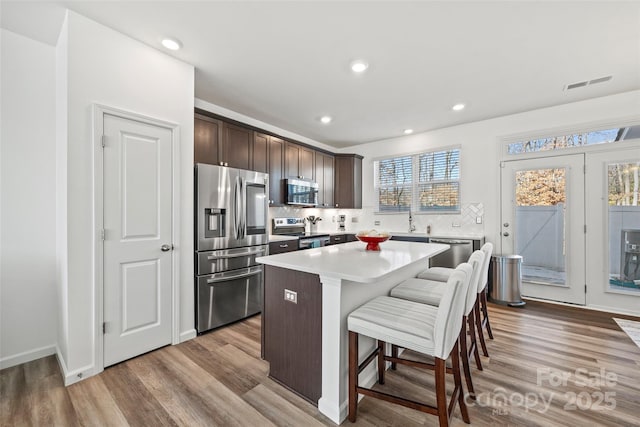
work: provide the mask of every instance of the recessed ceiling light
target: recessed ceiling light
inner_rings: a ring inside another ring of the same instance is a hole
[[[460,103],[455,105],[452,108],[452,110],[456,111],[460,111],[464,109],[465,108],[465,104]]]
[[[328,116],[322,116],[320,119],[320,121],[324,124],[328,124],[332,121],[332,117]]]
[[[404,134],[411,134],[413,133],[413,129],[404,129]]]
[[[355,61],[351,63],[351,68],[354,73],[362,73],[368,69],[368,63],[364,61],[360,60]]]
[[[162,41],[162,45],[166,48],[170,50],[179,50],[182,46],[181,42],[176,39],[170,38],[164,38]]]

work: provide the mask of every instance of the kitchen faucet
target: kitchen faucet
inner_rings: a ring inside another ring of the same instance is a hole
[[[412,215],[410,210],[409,213],[409,219],[408,217],[409,223],[409,233],[411,233],[415,231],[416,229],[415,225],[413,225],[413,220]]]

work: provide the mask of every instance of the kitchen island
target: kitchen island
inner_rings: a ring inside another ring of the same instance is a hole
[[[270,377],[318,405],[319,411],[339,425],[347,415],[348,381],[348,343],[347,316],[358,307],[377,296],[386,295],[395,285],[427,268],[429,258],[448,249],[449,245],[388,241],[381,244],[380,252],[365,251],[365,243],[357,242],[285,253],[257,258],[257,262],[265,264],[263,327],[263,356],[270,364]],[[376,379],[375,363],[361,373],[361,383],[366,386],[372,384]],[[363,337],[360,347],[361,355],[370,352],[375,342]]]

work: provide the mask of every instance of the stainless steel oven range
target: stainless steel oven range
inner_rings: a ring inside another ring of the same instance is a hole
[[[262,307],[263,267],[255,262],[255,258],[267,254],[268,175],[261,173],[205,164],[195,164],[195,273],[196,329],[199,334],[211,329],[222,326],[261,312]]]
[[[272,233],[275,235],[282,235],[295,236],[299,237],[298,242],[298,249],[306,249],[324,246],[328,244],[330,240],[329,234],[325,233],[313,233],[305,232],[305,218],[285,217],[281,217],[279,218],[273,218]]]

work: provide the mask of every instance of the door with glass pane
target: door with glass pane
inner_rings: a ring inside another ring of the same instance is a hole
[[[502,254],[516,254],[523,256],[522,273],[522,295],[526,296],[582,305],[585,305],[585,219],[584,154],[502,162],[501,187],[501,248]]]
[[[587,174],[586,180],[588,191],[586,197],[589,232],[587,238],[587,284],[589,288],[588,305],[633,314],[640,314],[640,148],[636,144],[634,147],[586,154]]]

